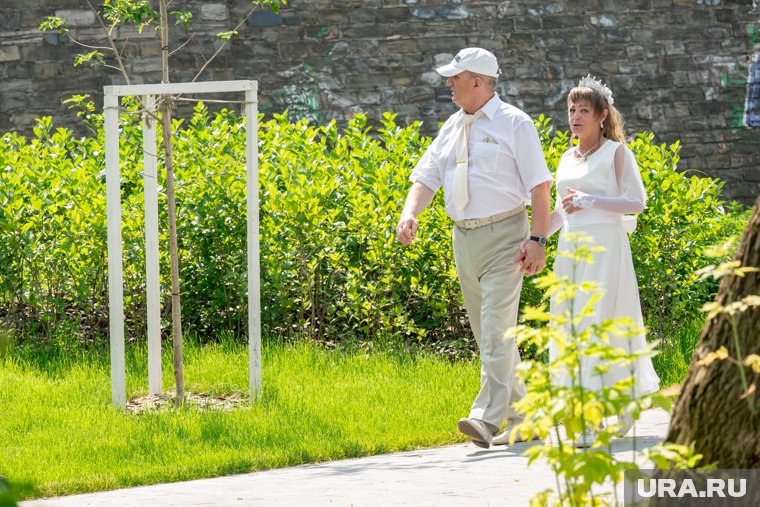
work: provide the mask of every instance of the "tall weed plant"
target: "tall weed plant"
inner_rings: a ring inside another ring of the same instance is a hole
[[[391,335],[406,343],[420,343],[437,349],[465,351],[471,345],[450,245],[451,223],[444,214],[441,193],[421,218],[420,238],[412,247],[402,247],[394,240],[394,227],[409,186],[408,175],[431,139],[419,136],[419,122],[402,128],[388,112],[377,130],[368,127],[366,116],[358,115],[341,128],[334,122],[319,126],[277,115],[259,125],[259,143],[262,322],[266,333],[295,339],[308,338],[332,343],[357,340],[367,343]],[[10,132],[3,135],[0,160],[0,316],[27,335],[48,339],[64,328],[88,341],[105,336],[107,328],[107,284],[103,118],[81,102],[83,114],[96,132],[78,139],[69,130],[54,127],[50,118],[40,118],[31,140]],[[212,114],[200,103],[189,120],[175,120],[175,154],[183,318],[187,329],[202,336],[244,335],[247,320],[244,119],[227,110]],[[718,288],[712,280],[699,280],[691,273],[709,263],[702,250],[743,228],[748,216],[735,205],[726,205],[720,200],[721,181],[676,172],[679,145],[655,145],[651,134],[640,134],[632,143],[651,199],[631,239],[645,314],[656,322],[696,313]],[[145,298],[142,160],[142,141],[138,115],[122,115],[120,120],[125,290],[125,309],[129,337],[145,336]],[[541,117],[536,123],[551,171],[568,145],[567,132],[553,132],[549,118]],[[523,290],[523,303],[536,306],[544,292],[529,279]],[[168,288],[168,248],[161,251],[162,287]],[[166,244],[167,216],[160,205],[161,244]],[[168,325],[169,293],[165,290],[163,302]],[[551,259],[556,244],[551,241],[548,252]]]

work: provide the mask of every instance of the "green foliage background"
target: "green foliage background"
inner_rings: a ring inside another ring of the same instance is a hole
[[[401,128],[387,112],[379,129],[368,128],[366,117],[358,115],[342,129],[333,122],[321,127],[276,115],[259,126],[259,144],[262,322],[266,335],[288,339],[308,338],[332,344],[358,341],[368,345],[379,339],[422,344],[438,350],[469,351],[471,346],[450,246],[450,223],[443,210],[440,194],[420,219],[421,231],[413,247],[403,247],[395,241],[395,224],[409,186],[408,175],[430,139],[419,136],[419,123]],[[96,341],[107,335],[107,290],[104,140],[100,116],[87,114],[97,135],[77,139],[66,129],[55,129],[50,118],[41,118],[30,140],[10,132],[2,136],[0,167],[0,316],[24,336],[44,340],[65,334]],[[208,340],[223,334],[246,336],[246,234],[244,120],[228,110],[212,115],[200,104],[187,122],[175,121],[174,136],[184,329]],[[675,172],[680,145],[655,145],[651,134],[640,134],[629,144],[637,156],[649,196],[648,206],[631,238],[644,310],[656,333],[670,322],[700,315],[698,310],[716,291],[715,281],[697,281],[692,272],[711,261],[702,255],[703,249],[743,230],[748,216],[737,204],[727,205],[720,200],[721,181]],[[122,213],[127,331],[132,340],[145,336],[145,294],[141,132],[137,115],[121,116]],[[566,132],[554,132],[547,117],[536,121],[551,171],[569,142]],[[169,325],[168,247],[161,252],[164,324]],[[524,287],[523,303],[537,305],[543,295],[529,279]],[[166,244],[167,218],[161,205],[162,246]]]

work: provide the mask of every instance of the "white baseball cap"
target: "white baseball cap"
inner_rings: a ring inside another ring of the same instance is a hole
[[[449,64],[437,68],[436,71],[444,77],[452,77],[464,71],[469,71],[475,73],[493,77],[499,76],[499,69],[497,59],[492,53],[484,49],[472,47],[464,49],[459,52]]]

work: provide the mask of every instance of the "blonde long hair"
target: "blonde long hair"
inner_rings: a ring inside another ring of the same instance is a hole
[[[622,143],[626,143],[624,132],[624,121],[622,116],[618,110],[612,105],[607,103],[606,98],[597,90],[583,86],[573,88],[569,93],[567,100],[568,105],[573,102],[577,103],[583,101],[589,103],[596,114],[598,114],[607,109],[609,113],[603,123],[602,136]]]

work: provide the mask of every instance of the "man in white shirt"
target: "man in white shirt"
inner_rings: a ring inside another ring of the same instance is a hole
[[[526,113],[500,100],[495,90],[499,69],[497,59],[492,53],[480,48],[467,48],[459,52],[450,64],[437,68],[437,72],[447,78],[446,85],[452,89],[452,101],[461,108],[447,120],[414,169],[410,178],[413,184],[409,192],[396,229],[398,241],[407,245],[412,244],[418,229],[417,216],[427,207],[440,187],[444,189],[445,210],[454,223],[452,236],[457,270],[470,324],[479,347],[482,364],[480,389],[467,418],[459,419],[458,428],[480,447],[507,443],[511,426],[523,419],[511,406],[526,393],[524,383],[515,375],[520,358],[514,339],[504,339],[505,331],[516,324],[523,274],[533,275],[545,267],[545,239],[549,225],[551,176],[547,168],[539,138],[533,122]],[[532,226],[525,210],[525,202],[532,206]],[[494,438],[505,420],[508,424],[505,432]]]

